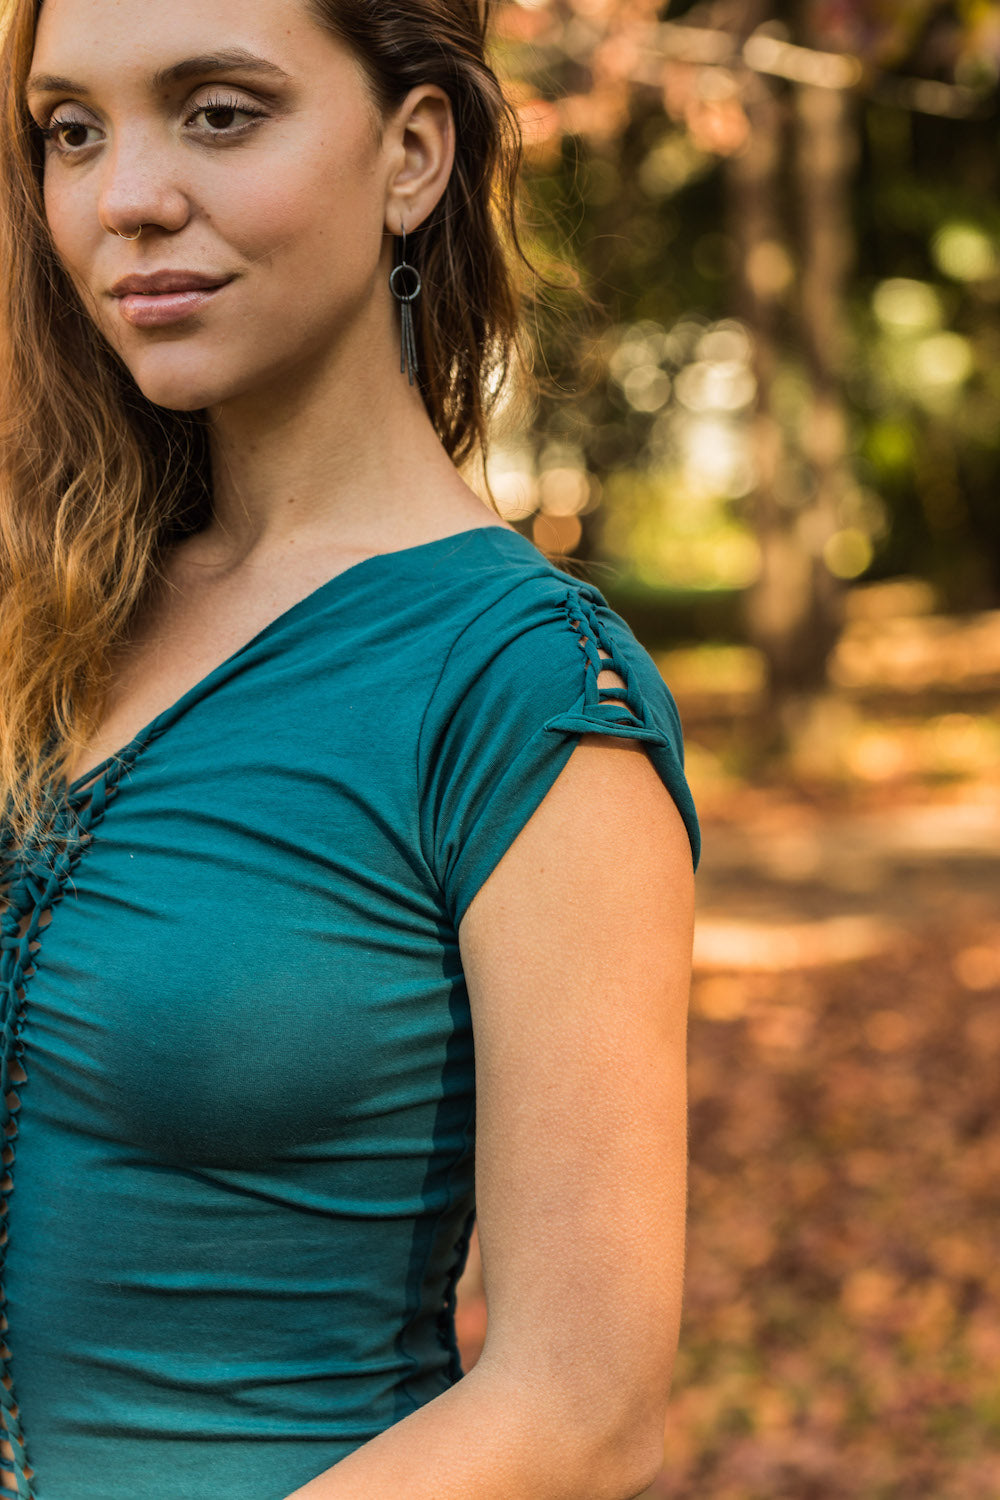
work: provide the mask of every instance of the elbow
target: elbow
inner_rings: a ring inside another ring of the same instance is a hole
[[[667,1398],[658,1394],[665,1390],[669,1393],[670,1375],[665,1380],[650,1380],[643,1388],[642,1395],[626,1417],[619,1413],[618,1420],[605,1430],[599,1454],[591,1456],[590,1481],[579,1490],[579,1496],[591,1500],[633,1500],[645,1494],[661,1472],[664,1463]]]
[[[657,1430],[645,1429],[617,1442],[613,1447],[605,1449],[595,1465],[591,1466],[578,1493],[579,1497],[586,1496],[586,1500],[638,1500],[655,1481],[662,1468],[664,1457],[664,1430],[662,1426]]]
[[[546,1476],[544,1494],[555,1500],[639,1500],[654,1482],[664,1463],[666,1404],[662,1381],[628,1378],[626,1391],[611,1389],[603,1379],[582,1390],[577,1386],[569,1387],[546,1371],[540,1394],[537,1378],[526,1378],[522,1374],[513,1378],[508,1368],[499,1375],[499,1387],[491,1380],[490,1403],[498,1401],[525,1421],[525,1439],[531,1455],[528,1459],[541,1486],[543,1468]],[[496,1364],[483,1355],[472,1373],[486,1382],[490,1370],[496,1379]],[[560,1392],[560,1399],[553,1404],[553,1392]]]
[[[574,1500],[634,1500],[645,1493],[657,1478],[663,1466],[665,1437],[665,1411],[661,1409],[626,1423],[617,1423],[613,1431],[606,1430],[596,1444],[592,1441],[582,1455],[583,1463],[577,1470],[578,1484],[574,1491]]]

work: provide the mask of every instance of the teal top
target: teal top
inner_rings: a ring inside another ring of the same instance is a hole
[[[554,566],[522,535],[491,525],[358,562],[294,604],[145,727],[121,753],[73,784],[59,806],[67,847],[56,860],[13,848],[6,833],[1,988],[5,1130],[2,1420],[15,1455],[11,1500],[279,1500],[462,1378],[452,1313],[474,1218],[474,1042],[456,932],[470,902],[588,731],[641,741],[686,823],[696,864],[699,827],[682,767],[681,728],[673,700],[652,660],[597,589]],[[628,687],[597,688],[602,666],[619,672]]]

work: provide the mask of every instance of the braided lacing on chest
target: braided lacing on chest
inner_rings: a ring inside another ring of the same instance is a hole
[[[55,804],[53,828],[56,839],[43,848],[29,841],[22,847],[13,847],[8,827],[0,820],[0,1101],[3,1176],[0,1180],[0,1431],[0,1496],[36,1500],[24,1421],[15,1393],[16,1329],[10,1330],[3,1276],[11,1230],[18,1113],[22,1107],[19,1090],[29,1083],[30,1047],[25,1048],[24,1031],[29,1009],[27,998],[28,982],[35,972],[35,958],[42,946],[39,935],[47,926],[122,779],[143,746],[136,741],[87,788]],[[16,1210],[12,1224],[16,1233]]]

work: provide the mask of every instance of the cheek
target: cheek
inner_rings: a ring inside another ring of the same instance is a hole
[[[83,200],[79,193],[62,184],[55,188],[48,177],[45,182],[44,203],[51,241],[57,258],[83,303],[93,314],[96,310],[89,289],[95,278],[95,267],[99,244],[94,232],[96,220],[94,204],[88,199]]]
[[[76,261],[84,247],[89,245],[92,251],[98,239],[99,222],[97,197],[98,191],[93,179],[88,180],[87,173],[62,171],[58,164],[53,164],[43,175],[43,203],[52,238],[60,253]]]
[[[67,267],[78,262],[84,219],[80,211],[80,205],[74,205],[72,194],[62,185],[55,187],[51,173],[47,173],[44,181],[43,194],[44,207],[51,239],[58,257]]]
[[[383,203],[374,162],[362,141],[328,141],[322,137],[308,149],[286,154],[266,168],[239,173],[219,190],[205,192],[202,202],[219,235],[255,261],[277,259],[286,262],[323,255],[325,261],[314,269],[355,266],[377,255],[382,231]]]

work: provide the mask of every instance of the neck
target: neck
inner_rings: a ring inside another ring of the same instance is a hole
[[[475,523],[485,506],[460,477],[436,434],[418,390],[399,369],[399,332],[392,304],[382,304],[379,327],[372,329],[372,316],[357,318],[335,342],[295,369],[274,373],[267,387],[235,396],[209,412],[214,517],[201,542],[234,566],[252,554],[274,556],[292,545],[341,546],[348,551],[379,551],[425,539],[428,526],[449,529],[444,508],[456,507],[456,526]]]

